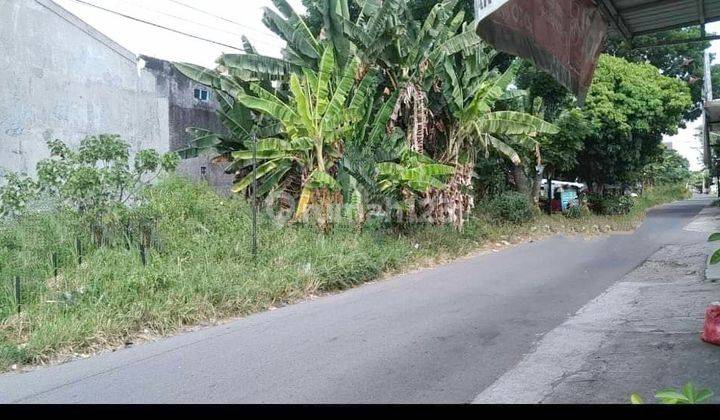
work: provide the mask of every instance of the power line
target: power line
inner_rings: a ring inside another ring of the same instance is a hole
[[[134,64],[136,59],[129,57],[124,53],[125,49],[121,47],[122,51],[118,51],[119,44],[117,47],[114,42],[109,44],[105,39],[97,36],[95,32],[89,30],[84,27],[68,17],[54,8],[49,6],[40,0],[35,0],[36,3],[67,22],[98,42],[104,45],[124,59]]]
[[[97,5],[81,0],[72,0],[74,1],[92,7],[135,21],[166,30],[186,36],[192,38],[207,42],[241,51],[245,51],[242,47],[238,47],[195,35],[171,28],[152,22],[131,16],[109,9]]]
[[[239,36],[243,36],[243,33],[229,31],[210,25],[190,19],[186,18],[162,11],[146,7],[138,4],[134,4],[133,7],[137,7],[151,12],[196,25],[211,29],[212,30],[232,35]],[[277,41],[281,41],[277,37],[255,30],[258,34]],[[273,47],[277,46],[269,43],[270,42],[254,40],[253,42]],[[247,29],[252,30],[254,29],[248,27]]]
[[[173,3],[183,6],[190,9],[204,14],[221,20],[244,28],[258,33],[267,36],[273,36],[268,34],[251,27],[244,24],[209,12],[188,4],[181,2],[177,0],[167,0]]]

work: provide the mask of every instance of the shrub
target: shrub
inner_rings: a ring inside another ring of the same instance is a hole
[[[130,144],[115,135],[88,136],[82,140],[78,149],[74,150],[60,140],[47,141],[50,157],[39,161],[37,165],[37,182],[26,176],[12,173],[6,174],[4,186],[0,187],[0,217],[12,217],[17,218],[29,214],[29,210],[40,210],[42,199],[49,200],[54,211],[72,211],[81,216],[75,222],[92,227],[94,243],[103,244],[108,240],[111,232],[122,233],[116,237],[128,236],[130,225],[135,225],[147,237],[147,219],[128,213],[132,206],[142,204],[142,192],[162,173],[174,171],[179,162],[179,156],[172,152],[161,155],[153,149],[141,150],[132,159],[130,155]]]
[[[5,177],[5,184],[0,187],[0,217],[19,216],[26,209],[28,204],[34,197],[34,192],[37,188],[36,183],[31,178],[24,174],[19,174],[10,172]]]
[[[532,220],[534,213],[534,207],[527,196],[521,193],[515,192],[505,192],[489,202],[488,209],[490,215],[495,219],[520,224]]]
[[[123,208],[137,200],[141,191],[161,173],[174,171],[179,163],[179,156],[174,153],[160,154],[153,149],[140,150],[132,161],[130,157],[130,144],[115,135],[98,135],[84,138],[77,150],[73,150],[60,140],[47,141],[50,157],[39,161],[36,167],[38,180],[35,181],[25,175],[12,173],[6,174],[4,186],[0,188],[0,216],[19,216],[41,193],[46,195],[69,209],[101,219],[107,214],[118,208]]]
[[[583,216],[581,208],[578,206],[572,206],[574,207],[569,207],[565,213],[564,212],[565,217],[572,219],[579,219]]]
[[[632,197],[624,195],[620,196],[604,196],[595,193],[588,196],[588,204],[590,208],[594,213],[602,215],[621,215],[628,214],[631,210],[635,203],[634,199]]]

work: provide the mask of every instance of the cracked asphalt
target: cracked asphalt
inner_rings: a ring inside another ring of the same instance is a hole
[[[636,232],[589,239],[559,236],[362,286],[355,289],[240,319],[232,322],[90,358],[28,372],[0,375],[0,402],[126,403],[175,402],[420,403],[460,403],[496,401],[508,394],[510,402],[624,402],[630,392],[653,390],[669,384],[665,380],[689,375],[708,386],[717,384],[716,347],[700,345],[697,335],[706,299],[717,294],[715,285],[704,284],[701,266],[705,232],[683,230],[711,200],[699,198],[656,208]],[[690,372],[683,358],[667,359],[686,353],[707,361]],[[627,376],[639,377],[628,383]]]

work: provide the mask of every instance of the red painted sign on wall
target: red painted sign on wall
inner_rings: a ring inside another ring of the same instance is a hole
[[[602,15],[592,0],[520,0],[500,1],[476,0],[476,15],[479,20],[478,33],[484,40],[498,50],[529,59],[539,68],[554,76],[559,82],[575,93],[582,102],[592,81],[592,77],[608,26]],[[494,9],[491,14],[487,13],[490,9]],[[501,7],[493,7],[500,3]]]

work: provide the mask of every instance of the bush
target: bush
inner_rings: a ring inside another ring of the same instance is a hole
[[[579,219],[583,216],[581,208],[578,206],[572,206],[574,207],[569,207],[565,213],[564,212],[565,217],[572,219]]]
[[[82,140],[78,149],[73,150],[61,140],[51,140],[47,142],[51,157],[39,161],[36,166],[38,180],[34,181],[25,175],[11,173],[7,174],[4,186],[0,188],[0,216],[19,216],[28,209],[30,203],[42,194],[67,208],[86,215],[96,223],[105,224],[104,219],[114,216],[115,212],[127,209],[129,203],[137,202],[143,189],[147,187],[161,172],[173,172],[179,164],[179,156],[172,152],[161,155],[153,149],[140,150],[132,160],[130,156],[130,145],[118,136],[104,135],[90,136]]]
[[[624,215],[630,213],[630,212],[636,202],[632,197],[624,195],[620,196],[604,196],[595,193],[588,196],[588,204],[590,208],[594,213],[602,215]]]
[[[534,215],[534,207],[527,196],[521,193],[515,192],[506,192],[490,201],[488,208],[489,213],[494,219],[519,224],[532,220]]]

